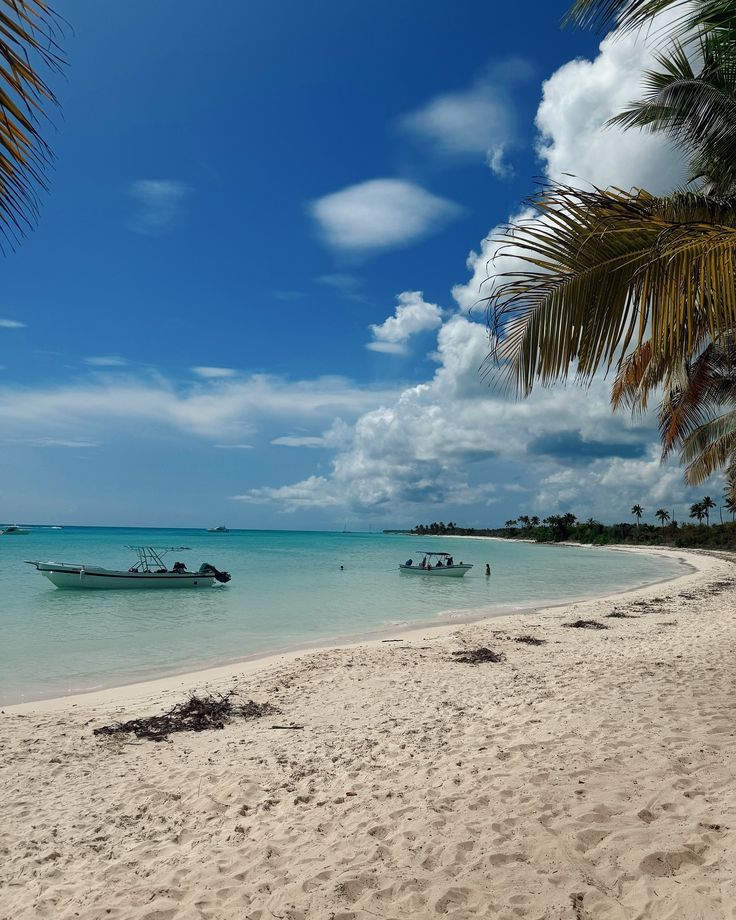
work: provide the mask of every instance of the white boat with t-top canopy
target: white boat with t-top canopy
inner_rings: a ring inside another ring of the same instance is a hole
[[[450,577],[462,577],[474,566],[462,562],[456,563],[452,555],[445,552],[421,551],[422,561],[416,564],[413,559],[409,559],[404,563],[399,565],[400,573]]]
[[[57,587],[77,589],[135,589],[150,588],[159,589],[211,587],[215,581],[225,583],[231,580],[229,573],[220,571],[208,563],[203,563],[197,572],[189,571],[183,562],[175,562],[169,570],[163,560],[166,555],[172,552],[180,553],[189,549],[188,547],[171,547],[159,548],[147,546],[128,546],[138,556],[138,562],[126,570],[115,570],[93,565],[35,561],[27,561]]]

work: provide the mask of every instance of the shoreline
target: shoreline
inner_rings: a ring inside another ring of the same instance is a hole
[[[624,601],[663,584],[676,584],[703,571],[702,559],[713,554],[689,550],[619,546],[610,546],[601,549],[674,558],[689,570],[645,585],[605,594],[593,594],[557,603],[539,603],[491,614],[489,607],[473,608],[447,613],[434,619],[392,626],[370,632],[330,638],[271,652],[260,653],[207,667],[183,670],[154,677],[56,696],[4,704],[2,709],[11,713],[56,712],[78,707],[112,704],[134,700],[158,694],[169,694],[193,685],[208,686],[221,683],[236,676],[250,676],[274,666],[289,663],[313,653],[380,645],[388,639],[403,639],[410,641],[431,630],[441,630],[438,635],[445,636],[460,627],[497,622],[531,613],[543,615],[582,604],[600,601]],[[477,539],[459,535],[452,539]],[[585,544],[558,544],[580,547]],[[492,541],[504,538],[486,537]],[[601,548],[590,545],[594,551]]]

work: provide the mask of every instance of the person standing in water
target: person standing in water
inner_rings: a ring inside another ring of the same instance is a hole
[[[491,573],[490,565],[487,562],[485,568],[485,573],[486,577],[490,577]]]

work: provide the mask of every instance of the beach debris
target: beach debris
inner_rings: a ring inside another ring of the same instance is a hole
[[[524,644],[532,646],[540,646],[546,643],[546,640],[538,638],[534,636],[530,635],[524,635],[513,638],[515,642]]]
[[[570,628],[593,629],[608,629],[609,627],[595,620],[579,619],[570,623],[564,623],[563,626]]]
[[[270,703],[258,703],[252,700],[238,703],[234,701],[235,691],[231,691],[225,694],[198,696],[192,693],[185,702],[176,705],[166,713],[95,728],[92,733],[97,736],[108,736],[122,734],[134,734],[137,738],[155,741],[166,741],[170,733],[188,731],[199,732],[207,730],[222,729],[235,718],[253,719],[278,713],[280,711]]]
[[[485,647],[479,647],[474,649],[466,649],[452,652],[453,660],[458,663],[478,664],[481,663],[496,663],[503,662],[506,656],[502,653],[496,652]]]
[[[636,615],[629,614],[623,611],[618,610],[614,610],[606,615],[607,618],[617,618],[621,619],[626,618],[640,618]]]
[[[300,730],[304,728],[304,725],[294,723],[290,724],[283,724],[272,725],[271,728],[273,730]]]

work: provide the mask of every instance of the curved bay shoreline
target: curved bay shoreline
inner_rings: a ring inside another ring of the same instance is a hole
[[[733,918],[736,904],[733,686],[736,682],[736,571],[729,556],[676,552],[698,569],[672,581],[608,597],[465,624],[406,630],[399,641],[377,641],[309,651],[95,694],[6,708],[2,717],[0,857],[3,861],[1,918],[231,918],[344,920],[438,916],[618,920],[685,917]],[[279,717],[233,722],[220,731],[172,735],[169,743],[95,738],[94,726],[167,709],[191,690],[235,691],[279,708]],[[506,656],[498,664],[460,665],[451,652],[487,646]],[[609,629],[570,629],[566,622],[594,618]],[[539,647],[513,641],[526,633],[544,641]],[[304,726],[288,733],[271,729],[274,723]]]

